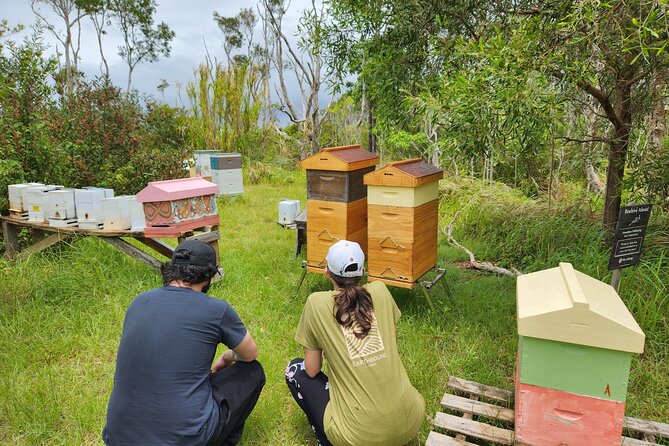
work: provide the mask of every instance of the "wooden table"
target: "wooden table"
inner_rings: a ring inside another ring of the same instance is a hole
[[[157,238],[146,237],[143,231],[122,230],[84,229],[76,227],[56,227],[50,226],[46,223],[36,223],[4,216],[0,216],[5,244],[5,256],[12,260],[20,260],[60,242],[74,237],[89,236],[96,236],[113,246],[125,254],[159,271],[161,265],[165,260],[161,260],[141,250],[123,238],[132,238],[170,260],[175,248]],[[217,265],[220,261],[218,244],[219,236],[218,225],[200,228],[182,233],[177,237],[179,243],[185,240],[198,239],[212,246],[216,250]],[[33,238],[33,244],[21,251],[18,239],[18,233],[21,228],[28,228]],[[196,235],[195,231],[203,231]],[[221,275],[216,276],[220,280]]]

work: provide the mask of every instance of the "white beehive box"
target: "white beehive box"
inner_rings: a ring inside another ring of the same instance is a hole
[[[126,230],[131,228],[130,208],[131,202],[136,200],[135,196],[117,196],[119,197],[105,198],[102,201],[103,223],[103,230]]]
[[[130,206],[131,228],[132,231],[143,231],[146,226],[144,212],[142,203],[137,201],[136,196],[132,196],[133,200],[130,200]]]
[[[45,184],[39,183],[22,183],[18,184],[8,185],[8,189],[9,207],[10,211],[14,212],[18,214],[23,214],[28,212],[28,208],[24,207],[23,200],[23,195],[26,189],[33,186],[42,186]],[[27,219],[27,215],[25,216]]]
[[[62,189],[64,186],[46,185],[41,186],[33,186],[26,188],[23,194],[23,205],[28,209],[28,221],[32,222],[43,223],[47,221],[48,217],[48,192],[53,190]]]
[[[284,225],[293,224],[295,218],[300,212],[300,200],[294,200],[284,199],[279,202],[278,211],[278,223]]]
[[[89,187],[82,189],[75,189],[75,204],[78,226],[83,229],[99,229],[103,224],[102,200],[106,198],[106,195],[110,193],[113,197],[113,190],[107,190],[100,188]]]
[[[74,189],[60,189],[47,192],[48,202],[47,209],[49,224],[50,226],[63,227],[73,226],[77,223],[76,216],[74,193]]]

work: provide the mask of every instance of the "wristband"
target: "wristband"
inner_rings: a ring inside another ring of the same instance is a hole
[[[231,358],[233,362],[237,362],[239,360],[239,356],[235,351],[231,349]]]

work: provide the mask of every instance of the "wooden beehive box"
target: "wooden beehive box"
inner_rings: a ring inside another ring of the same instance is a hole
[[[141,191],[136,196],[137,200],[143,204],[144,213],[146,224],[145,234],[149,237],[178,237],[184,232],[210,225],[219,225],[219,219],[215,196],[217,185],[200,177],[189,178],[151,182]]]
[[[195,177],[201,177],[209,181],[213,180],[212,179],[211,165],[210,156],[220,154],[223,152],[216,150],[194,150]]]
[[[132,202],[136,201],[134,196],[115,196],[117,197],[105,198],[102,200],[103,230],[112,231],[127,230],[131,228],[131,208]]]
[[[73,226],[77,224],[75,206],[74,189],[65,188],[63,189],[49,191],[47,194],[48,198],[48,220],[50,226],[63,227]]]
[[[391,163],[381,169],[365,175],[364,182],[368,188],[368,271],[370,280],[382,280],[397,286],[412,286],[419,278],[436,265],[437,255],[438,211],[438,182],[443,176],[442,170],[425,162],[418,158]]]
[[[54,190],[63,189],[63,186],[49,185],[44,185],[42,186],[33,186],[26,188],[22,195],[23,199],[23,205],[28,209],[28,221],[39,223],[47,222],[48,218],[49,199],[48,192]]]
[[[23,198],[27,189],[34,186],[44,186],[44,183],[22,183],[9,185],[8,186],[9,212],[11,217],[19,219],[28,219],[28,209],[24,204]]]
[[[367,249],[367,192],[362,178],[365,174],[373,171],[379,160],[377,155],[362,148],[358,145],[326,148],[302,161],[301,166],[307,170],[307,266],[310,271],[323,272],[326,265],[325,257],[330,246],[337,241],[343,239],[354,241],[360,244],[365,253]]]
[[[106,198],[110,198],[114,196],[114,191],[111,189],[106,189],[94,187],[88,187],[81,189],[77,189],[74,191],[76,215],[78,226],[83,229],[98,229],[102,227],[104,218],[102,207],[102,200]]]
[[[516,373],[516,390],[515,425],[517,441],[530,445],[560,444],[579,445],[620,445],[630,366],[632,354],[643,352],[645,335],[612,287],[575,270],[570,263],[561,263],[559,267],[517,277],[517,307],[519,346]]]
[[[214,154],[210,155],[211,171],[212,180],[218,187],[218,195],[238,195],[243,193],[243,185],[242,162],[241,154],[237,153],[222,153],[220,154]]]
[[[379,161],[377,155],[362,148],[358,145],[324,148],[318,153],[303,160],[300,165],[307,170],[307,199],[342,202],[351,202],[367,197],[367,191],[363,181],[363,176],[374,170]]]

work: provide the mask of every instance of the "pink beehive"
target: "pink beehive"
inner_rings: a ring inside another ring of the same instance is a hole
[[[150,182],[135,198],[142,204],[146,223],[145,235],[151,237],[178,237],[184,232],[205,226],[219,224],[219,219],[215,197],[217,190],[217,185],[200,177]]]

